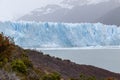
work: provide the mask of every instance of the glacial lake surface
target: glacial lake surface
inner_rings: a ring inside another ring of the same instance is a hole
[[[56,48],[58,49],[54,48],[39,48],[36,50],[44,52],[44,54],[50,54],[48,55],[58,57],[64,59],[68,59],[78,64],[82,64],[91,65],[101,68],[106,69],[113,72],[120,73],[120,48],[94,48],[96,49],[90,48]]]

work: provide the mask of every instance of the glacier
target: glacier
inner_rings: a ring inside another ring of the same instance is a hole
[[[2,32],[5,34],[3,35],[9,36],[13,38],[14,38],[15,43],[20,46],[24,48],[60,48],[64,48],[81,47],[88,47],[95,46],[93,47],[100,46],[119,46],[120,44],[120,27],[119,27],[115,25],[105,25],[101,23],[66,23],[62,23],[44,22],[26,22],[20,21],[18,22],[7,21],[3,22],[0,22],[0,32]]]

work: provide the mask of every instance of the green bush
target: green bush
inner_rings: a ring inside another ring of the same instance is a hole
[[[33,64],[32,63],[29,59],[27,55],[24,53],[21,54],[21,59],[27,67],[28,68],[33,68]]]
[[[42,80],[60,80],[61,79],[59,74],[57,73],[51,73],[53,74],[48,74],[43,76]]]
[[[93,76],[87,76],[83,74],[80,74],[80,80],[95,80],[97,79]]]
[[[25,59],[22,59],[27,68],[33,68],[33,64],[32,63],[28,58],[23,58]]]
[[[7,63],[8,61],[7,57],[6,59],[5,57],[3,60],[4,63]]]
[[[21,60],[14,60],[11,64],[13,70],[21,73],[26,73],[27,72],[27,68],[23,61]]]
[[[70,78],[69,80],[80,80],[78,79]]]

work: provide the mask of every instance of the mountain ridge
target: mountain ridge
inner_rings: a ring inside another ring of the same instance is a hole
[[[49,5],[45,7],[40,9],[41,11],[42,9],[43,13],[40,11],[33,10],[31,14],[29,15],[25,15],[19,18],[18,21],[22,20],[27,21],[37,21],[37,22],[41,21],[45,22],[43,21],[54,22],[63,22],[72,23],[70,22],[74,23],[89,22],[93,23],[94,22],[98,22],[96,21],[95,20],[104,15],[108,12],[116,8],[117,6],[118,8],[120,3],[113,0],[110,0],[110,1],[98,3],[98,4],[81,5],[75,5],[71,8],[66,8],[59,6],[58,8],[58,5]],[[51,12],[49,11],[50,13],[44,14],[47,10],[49,10],[49,7],[52,11]],[[54,8],[57,7],[57,9]]]
[[[103,16],[98,19],[97,20],[97,21],[107,24],[112,25],[117,24],[115,25],[120,25],[120,16],[119,18],[120,11],[120,7],[118,7],[114,9],[111,11],[110,11]]]

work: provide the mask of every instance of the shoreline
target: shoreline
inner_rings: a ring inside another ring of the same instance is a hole
[[[106,48],[106,50],[110,49],[115,50],[119,50],[120,49],[120,45],[119,47],[115,47],[111,46],[113,47],[78,47],[66,48],[23,48],[26,49],[39,50],[105,50]]]

